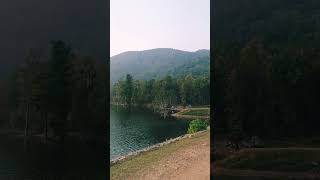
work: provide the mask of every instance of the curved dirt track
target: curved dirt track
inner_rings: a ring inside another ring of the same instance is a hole
[[[210,180],[210,142],[209,133],[206,133],[206,138],[202,138],[198,141],[194,141],[190,145],[179,148],[174,152],[161,159],[160,161],[150,167],[144,168],[137,172],[128,179],[135,180],[197,180]]]

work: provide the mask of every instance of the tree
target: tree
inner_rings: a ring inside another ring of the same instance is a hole
[[[51,43],[51,47],[50,68],[49,93],[50,109],[54,116],[55,116],[55,120],[51,124],[54,129],[56,134],[63,138],[65,133],[66,123],[68,115],[70,111],[71,105],[71,82],[70,82],[72,78],[71,73],[72,73],[71,68],[71,60],[73,56],[72,51],[69,45],[68,45],[62,41],[54,41]]]
[[[126,77],[126,79],[123,85],[122,92],[122,94],[125,100],[126,105],[130,107],[132,103],[133,91],[134,90],[133,87],[133,79],[131,75],[129,74],[127,74]]]

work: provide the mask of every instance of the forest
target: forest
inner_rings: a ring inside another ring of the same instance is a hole
[[[107,85],[108,81],[107,66],[103,61],[94,59],[89,56],[83,56],[74,52],[70,45],[62,41],[52,41],[49,48],[35,49],[30,49],[25,58],[23,63],[19,64],[11,74],[9,80],[5,81],[1,94],[7,94],[5,100],[2,99],[3,105],[7,109],[2,114],[2,118],[0,123],[2,129],[14,130],[23,133],[25,137],[36,135],[42,135],[45,139],[61,141],[66,137],[72,134],[76,134],[83,139],[92,139],[96,137],[104,137],[106,128],[108,96]]]
[[[239,1],[233,0],[217,0],[213,8],[214,23],[219,25],[214,27],[215,37],[213,41],[214,47],[214,59],[212,69],[213,89],[212,93],[215,120],[214,124],[219,131],[231,133],[239,131],[249,136],[256,135],[263,137],[297,136],[319,134],[317,127],[319,126],[317,109],[319,102],[319,78],[320,73],[319,60],[320,56],[318,47],[320,40],[319,32],[320,18],[319,8],[320,2],[315,0],[306,1],[300,0],[274,0],[266,1],[244,0]]]
[[[188,75],[197,76],[202,76],[206,75],[209,76],[210,67],[210,51],[205,49],[192,52],[175,49],[167,48],[157,48],[153,49],[138,51],[129,51],[121,53],[110,58],[110,79],[112,84],[118,81],[122,78],[129,74],[136,79],[143,80],[159,79],[163,78],[168,75],[175,77],[183,77]]]
[[[213,97],[214,101],[216,124],[216,128],[228,132],[233,132],[240,131],[248,135],[255,135],[273,137],[280,136],[303,135],[310,135],[319,134],[318,127],[320,124],[318,120],[318,115],[320,83],[320,52],[318,48],[308,48],[295,46],[277,47],[273,47],[259,40],[251,40],[244,46],[233,44],[217,47],[215,55],[215,62],[213,71],[214,85]]]
[[[113,85],[111,91],[111,99],[113,104],[120,104],[129,106],[134,105],[143,105],[150,104],[154,106],[163,107],[169,107],[177,105],[208,105],[210,102],[210,89],[209,91],[210,81],[208,75],[196,76],[188,75],[181,77],[175,78],[169,75],[165,76],[164,78],[147,80],[135,80],[134,77],[127,73],[126,77],[120,80]]]
[[[244,45],[255,37],[263,38],[265,43],[277,47],[281,46],[294,45],[308,47],[317,46],[319,43],[320,13],[319,9],[320,3],[318,0],[264,0],[216,0],[212,9],[213,17],[215,26],[213,27],[214,37],[213,44],[215,46],[221,43],[240,43]]]

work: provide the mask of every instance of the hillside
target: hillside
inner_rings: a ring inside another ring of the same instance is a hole
[[[111,63],[110,67],[111,77],[111,82],[115,82],[127,74],[131,74],[136,79],[146,79],[159,78],[169,74],[176,77],[181,76],[188,74],[196,75],[207,74],[209,73],[210,57],[210,50],[200,50],[193,52],[183,51],[174,49],[164,48],[155,49],[140,51],[133,51],[125,52],[115,56],[111,57]]]

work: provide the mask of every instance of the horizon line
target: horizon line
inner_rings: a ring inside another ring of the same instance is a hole
[[[163,48],[154,48],[139,50],[130,50],[121,52],[114,55],[111,55],[110,53],[110,58],[111,58],[118,55],[125,53],[132,52],[139,52],[151,50],[162,49],[169,49],[181,51],[188,52],[196,52],[202,50],[206,50],[210,51],[210,48],[202,48],[195,50],[185,50],[174,48],[165,48],[161,47]]]

